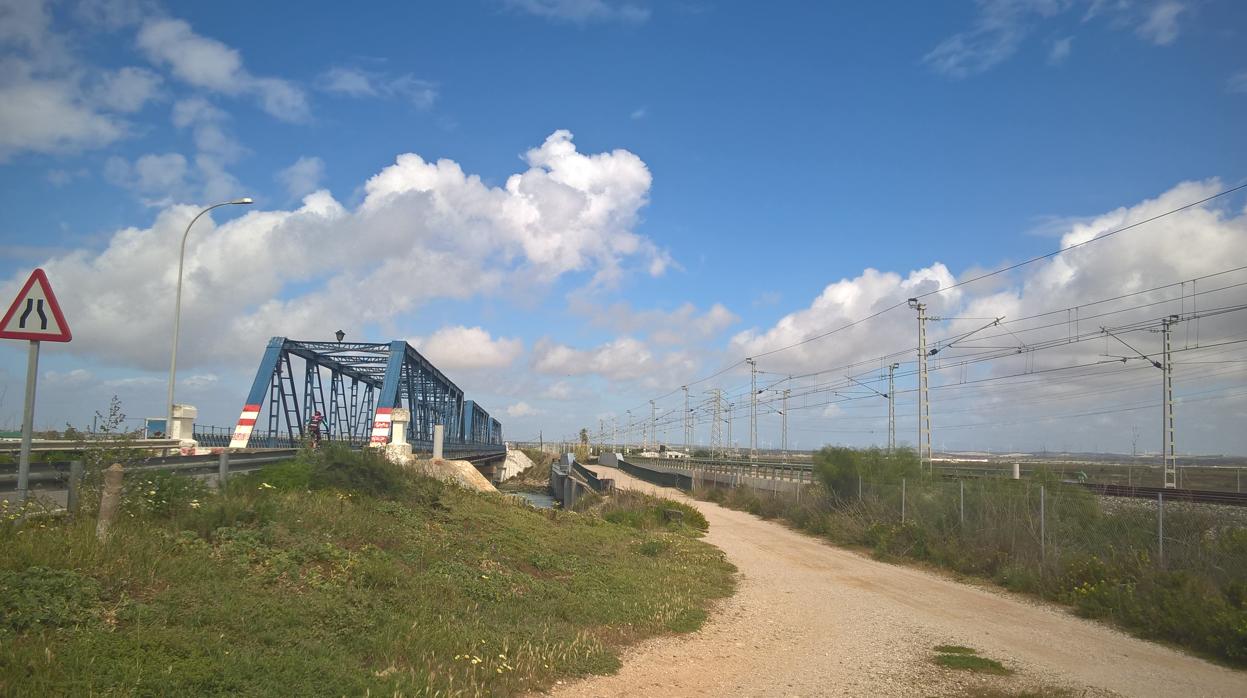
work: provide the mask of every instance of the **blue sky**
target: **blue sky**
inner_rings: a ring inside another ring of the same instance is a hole
[[[133,415],[161,413],[176,238],[197,206],[245,194],[257,199],[251,211],[220,211],[192,237],[187,346],[179,396],[199,404],[205,423],[232,424],[267,336],[346,329],[353,338],[410,338],[507,423],[510,436],[570,433],[630,408],[748,355],[804,338],[927,280],[944,285],[967,274],[1050,251],[1088,225],[1095,232],[1241,184],[1247,149],[1247,8],[1236,2],[1026,0],[897,4],[492,0],[303,8],[251,3],[41,2],[0,2],[0,167],[5,215],[0,220],[0,285],[9,296],[35,265],[47,268],[78,337],[72,346],[47,348],[38,424],[83,423],[116,392]],[[1108,247],[1058,288],[1038,286],[1054,269],[1025,270],[947,301],[950,310],[985,304],[1017,317],[1233,268],[1245,255],[1243,196],[1238,194],[1140,232],[1130,256]],[[1141,408],[1075,432],[1059,421],[1029,432],[1004,425],[948,431],[949,448],[1034,448],[1064,439],[1077,448],[1127,449],[1130,426],[1160,421]],[[768,367],[778,375],[816,371],[908,348],[914,319],[906,315],[864,335],[775,356]],[[878,404],[857,420],[812,403],[791,425],[801,445],[880,442]],[[1191,389],[1222,389],[1224,401],[1191,404],[1200,424],[1247,409],[1233,393],[1245,375],[1229,362]],[[9,341],[0,350],[0,427],[19,419],[24,347]],[[1184,441],[1192,452],[1247,451],[1244,435],[1213,429]],[[1122,385],[1121,397],[1091,400],[1088,407],[1124,408],[1151,397]],[[730,391],[748,379],[738,368],[717,381]],[[761,441],[778,441],[772,413],[759,426]],[[913,403],[900,405],[902,434],[912,433]],[[971,410],[945,424],[992,419]],[[507,179],[521,175],[524,187],[507,197]],[[874,284],[866,269],[897,275]],[[407,152],[421,164],[392,168]],[[1192,240],[1223,246],[1192,252]]]

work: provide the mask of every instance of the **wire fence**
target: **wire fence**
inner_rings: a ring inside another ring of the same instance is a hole
[[[696,495],[769,518],[782,518],[797,527],[841,543],[868,547],[878,556],[916,559],[996,581],[1006,587],[1069,603],[1085,616],[1110,618],[1145,635],[1200,649],[1237,663],[1247,663],[1247,507],[1169,500],[1163,491],[1150,500],[1107,497],[1058,480],[907,478],[892,480],[853,476],[832,483],[785,480],[700,471],[693,476]]]
[[[1099,496],[1083,489],[1052,481],[988,479],[945,480],[926,478],[882,481],[861,477],[840,491],[828,490],[819,485],[762,487],[770,496],[796,503],[802,499],[815,510],[821,508],[858,527],[867,539],[871,528],[895,527],[913,532],[890,542],[898,554],[956,553],[966,564],[976,558],[1055,573],[1075,559],[1109,567],[1153,565],[1165,569],[1198,572],[1226,582],[1247,580],[1247,510],[1236,507],[1166,500],[1162,492],[1154,499],[1131,499]],[[947,545],[949,549],[937,551],[932,548]]]

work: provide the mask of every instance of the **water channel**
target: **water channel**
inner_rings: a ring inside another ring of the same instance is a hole
[[[532,505],[539,508],[556,508],[557,502],[553,496],[547,492],[513,491],[508,493],[509,495],[521,498],[525,500]]]

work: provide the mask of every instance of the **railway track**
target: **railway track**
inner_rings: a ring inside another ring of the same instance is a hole
[[[1163,496],[1164,501],[1169,502],[1181,501],[1239,506],[1247,506],[1247,493],[1151,487],[1081,482],[1076,484],[1102,495],[1109,496],[1148,499],[1157,499]]]

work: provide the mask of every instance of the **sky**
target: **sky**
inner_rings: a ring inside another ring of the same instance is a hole
[[[887,444],[887,366],[894,362],[897,442],[916,441],[918,320],[904,300],[924,293],[929,323],[933,441],[937,449],[1151,451],[1160,449],[1159,319],[1172,314],[1179,454],[1247,453],[1247,311],[1247,199],[1247,168],[1247,5],[1229,0],[991,0],[921,3],[700,2],[692,0],[472,0],[420,3],[316,4],[296,13],[279,3],[0,0],[0,297],[11,298],[36,266],[46,270],[75,336],[70,344],[42,346],[36,428],[82,427],[116,395],[131,419],[164,414],[179,241],[188,221],[205,206],[249,195],[254,205],[218,208],[197,222],[187,242],[177,400],[198,407],[201,425],[233,425],[269,337],[409,341],[502,422],[508,439],[567,438],[583,427],[609,441],[655,441],[681,446],[686,384],[696,443],[710,442],[715,388],[721,391],[722,440],[749,447],[751,356],[757,359],[757,446],[780,447],[786,413],[790,448]],[[0,430],[20,426],[27,345],[0,341]],[[1081,243],[1078,248],[972,282],[983,274]]]

